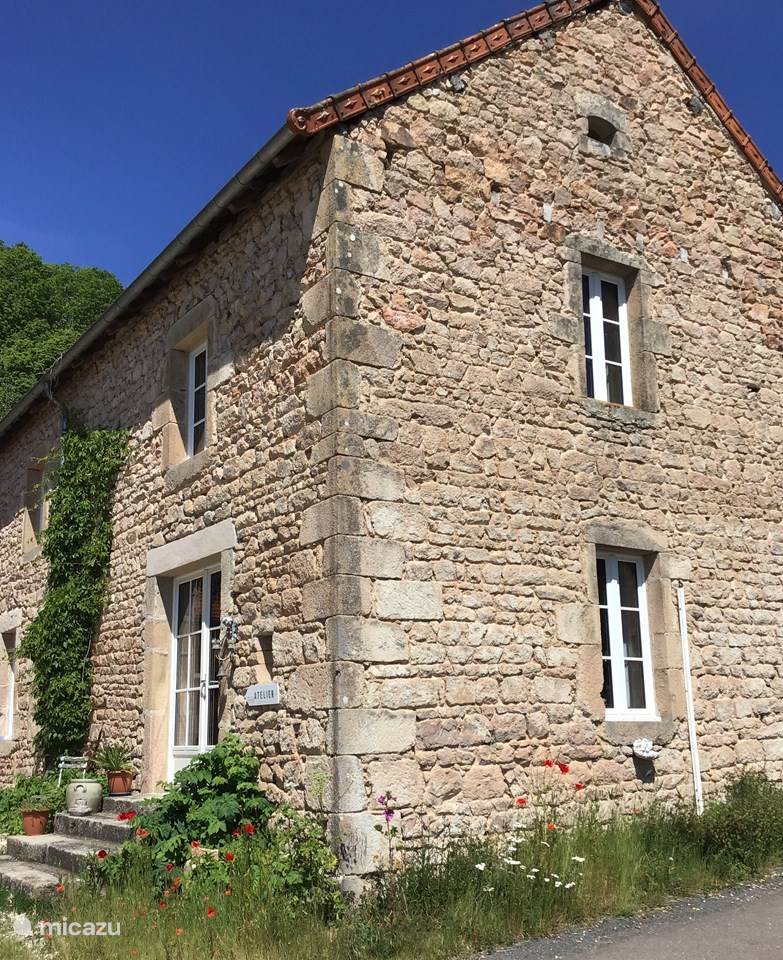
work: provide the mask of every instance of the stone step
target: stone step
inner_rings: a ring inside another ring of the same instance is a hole
[[[76,816],[63,812],[55,815],[54,822],[54,833],[77,838],[90,838],[101,843],[108,842],[121,843],[132,838],[133,828],[130,821],[118,821],[116,813],[104,813],[81,816]]]
[[[14,891],[35,899],[51,898],[56,895],[56,888],[59,883],[78,882],[78,878],[66,871],[44,864],[16,860],[9,856],[0,856],[0,885]]]
[[[103,813],[109,813],[116,814],[129,811],[134,810],[140,813],[146,808],[152,805],[161,798],[162,794],[149,795],[145,795],[135,793],[123,796],[105,796],[103,799]]]
[[[53,833],[35,837],[21,836],[12,836],[7,838],[7,854],[17,860],[38,864],[45,864],[54,868],[76,874],[81,872],[99,849],[104,849],[110,853],[116,852],[121,845],[117,843],[86,838],[79,838]]]

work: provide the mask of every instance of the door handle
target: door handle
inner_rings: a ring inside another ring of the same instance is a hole
[[[201,697],[206,698],[207,694],[207,682],[206,678],[201,680],[200,687],[200,693]]]

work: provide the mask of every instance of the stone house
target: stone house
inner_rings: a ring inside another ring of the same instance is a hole
[[[550,2],[360,87],[289,115],[287,123],[179,235],[0,425],[0,632],[9,651],[34,615],[46,582],[38,544],[47,518],[34,493],[69,409],[92,425],[131,429],[134,449],[117,487],[109,601],[95,644],[92,739],[123,737],[135,750],[138,789],[146,792],[230,729],[256,748],[271,795],[329,813],[350,875],[366,873],[378,862],[375,794],[389,788],[397,798],[406,837],[456,824],[497,829],[545,756],[561,759],[604,802],[634,806],[642,794],[691,797],[694,789],[678,601],[685,599],[700,767],[707,794],[744,766],[780,778],[783,768],[783,537],[779,491],[783,482],[783,186],[653,0]],[[1,782],[34,768],[28,668],[1,662]],[[279,684],[279,703],[247,703],[248,689],[259,683]],[[633,756],[632,743],[650,738],[660,756],[651,764]]]

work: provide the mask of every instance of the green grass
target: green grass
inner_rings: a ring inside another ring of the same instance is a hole
[[[673,897],[709,890],[755,876],[783,861],[783,791],[761,778],[746,777],[729,787],[725,800],[710,803],[701,819],[688,808],[652,807],[640,814],[599,822],[593,805],[586,802],[574,823],[548,831],[545,819],[498,840],[462,839],[408,853],[401,869],[385,877],[362,901],[347,905],[338,920],[327,920],[314,908],[294,907],[290,900],[271,896],[260,898],[243,879],[242,858],[232,865],[231,893],[194,887],[185,895],[174,894],[164,899],[150,891],[142,865],[132,869],[121,888],[100,895],[84,886],[69,891],[42,910],[55,917],[65,915],[78,920],[111,920],[122,925],[121,939],[56,938],[53,956],[75,960],[89,958],[138,957],[142,960],[301,960],[436,960],[477,954],[480,950],[526,938],[551,934],[568,925],[604,915],[627,914],[662,904]]]

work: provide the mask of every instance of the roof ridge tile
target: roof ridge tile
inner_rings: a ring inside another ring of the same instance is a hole
[[[564,23],[578,15],[592,12],[608,4],[611,0],[548,0],[452,44],[434,51],[403,66],[329,97],[308,107],[294,107],[288,113],[286,122],[290,130],[301,136],[310,136],[398,99],[508,47],[538,34],[552,26]],[[671,54],[696,89],[715,113],[775,200],[783,206],[783,183],[750,135],[740,123],[656,0],[629,0],[632,5]]]

